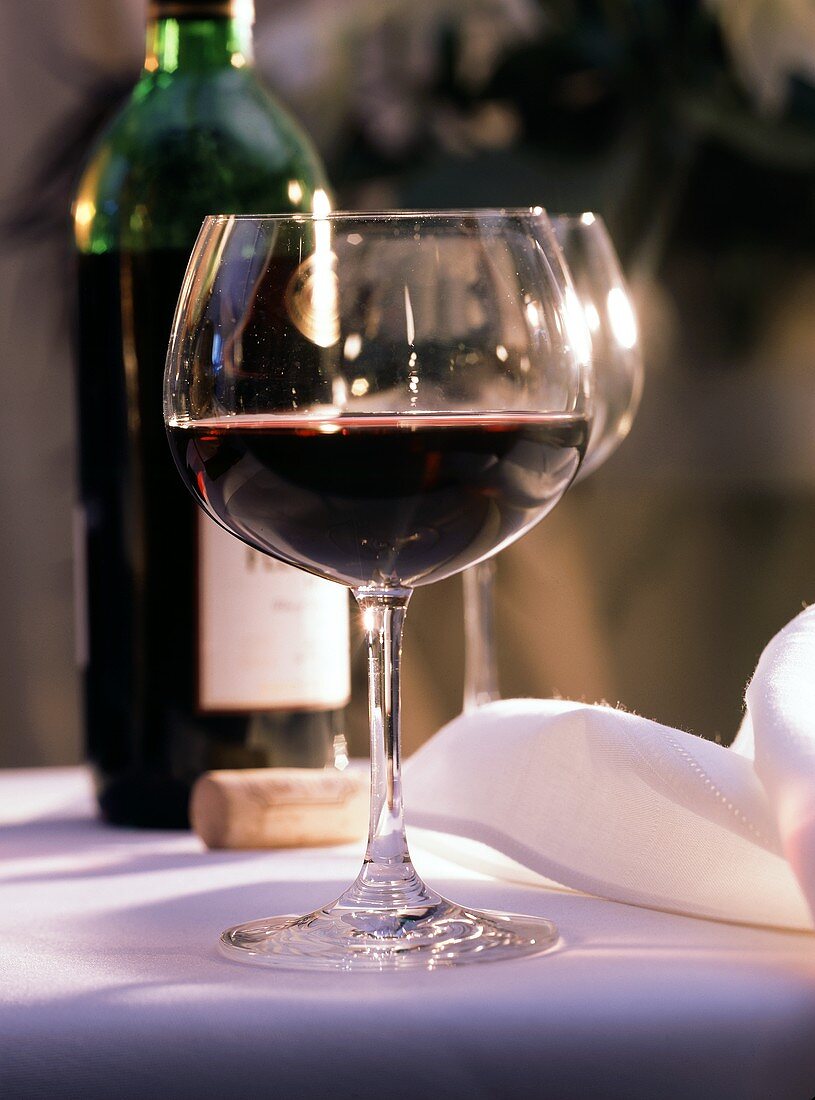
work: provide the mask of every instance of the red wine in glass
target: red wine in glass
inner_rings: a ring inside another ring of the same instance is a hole
[[[168,424],[168,432],[179,470],[211,515],[235,535],[264,552],[350,586],[373,584],[414,587],[447,577],[515,538],[556,504],[577,471],[588,437],[588,421],[578,414],[466,413],[332,416],[237,415]]]

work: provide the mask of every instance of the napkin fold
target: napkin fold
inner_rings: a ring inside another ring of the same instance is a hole
[[[490,870],[504,877],[535,877],[614,900],[710,918],[812,931],[815,908],[815,604],[798,615],[766,646],[746,693],[747,711],[737,738],[730,749],[622,710],[561,700],[518,699],[491,704],[450,722],[408,760],[404,770],[409,824],[486,845],[490,850]],[[482,862],[474,846],[443,842],[444,854],[475,866]]]

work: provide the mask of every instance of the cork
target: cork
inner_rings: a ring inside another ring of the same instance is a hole
[[[368,821],[369,783],[367,770],[354,768],[341,772],[334,769],[267,768],[208,772],[199,778],[192,789],[190,812],[192,827],[208,847],[214,849],[285,848],[335,845],[360,840],[366,835]]]

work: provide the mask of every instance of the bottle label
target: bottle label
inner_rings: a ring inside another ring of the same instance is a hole
[[[247,546],[202,513],[198,516],[198,705],[201,712],[240,712],[269,709],[331,709],[344,707],[350,698],[349,603],[347,589],[279,562]]]

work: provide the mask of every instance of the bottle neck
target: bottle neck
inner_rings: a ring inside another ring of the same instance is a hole
[[[226,0],[221,6],[201,5],[200,9],[191,4],[181,5],[160,0],[151,5],[146,35],[145,74],[208,71],[251,66],[254,60],[252,34],[253,14],[252,5],[242,0]]]

